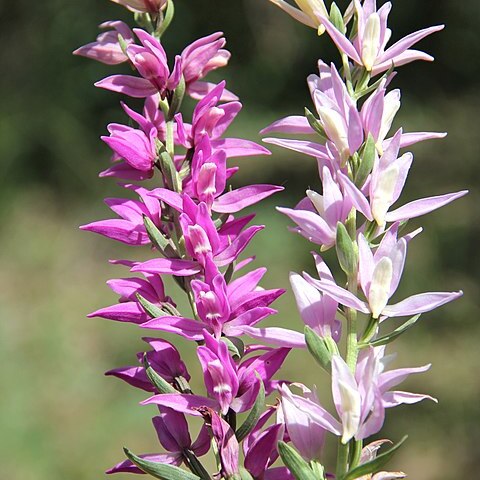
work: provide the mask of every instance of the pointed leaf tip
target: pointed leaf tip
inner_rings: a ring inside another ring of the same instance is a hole
[[[160,480],[201,480],[200,477],[178,467],[171,465],[154,462],[143,459],[132,453],[128,448],[124,447],[124,452],[128,459],[144,472]]]
[[[301,457],[297,451],[286,443],[281,440],[278,444],[278,451],[284,463],[287,467],[293,476],[297,480],[316,480],[316,476],[308,463]]]
[[[340,480],[354,480],[364,476],[379,472],[382,467],[391,459],[396,452],[403,444],[407,440],[408,436],[404,436],[397,444],[388,450],[383,453],[379,455],[374,459],[355,468],[351,470],[345,475]]]

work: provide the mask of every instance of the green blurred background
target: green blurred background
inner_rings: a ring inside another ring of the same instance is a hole
[[[22,0],[0,3],[0,62],[3,68],[0,78],[0,266],[0,478],[12,480],[54,480],[103,478],[102,472],[122,457],[123,444],[138,452],[158,449],[149,420],[155,410],[137,405],[146,395],[101,374],[110,368],[133,363],[135,353],[143,348],[138,328],[85,317],[88,312],[116,301],[104,281],[127,272],[107,264],[109,258],[147,258],[149,252],[129,249],[78,230],[78,225],[110,215],[102,202],[103,196],[122,194],[112,180],[97,180],[96,173],[108,164],[109,150],[98,140],[108,122],[124,120],[117,95],[95,89],[92,82],[126,67],[112,68],[70,55],[73,49],[96,38],[97,24],[108,19],[129,19],[128,12],[106,0]],[[416,328],[396,343],[397,366],[411,366],[434,362],[431,371],[406,383],[405,387],[439,397],[439,406],[428,403],[389,411],[383,435],[396,440],[408,432],[410,439],[391,465],[421,480],[473,478],[480,467],[479,287],[478,216],[479,95],[479,0],[437,1],[396,0],[391,18],[394,39],[430,24],[447,23],[447,30],[424,41],[421,47],[436,56],[436,64],[417,63],[402,68],[393,85],[403,90],[403,107],[396,122],[408,131],[427,130],[449,131],[448,139],[415,146],[416,159],[404,198],[409,199],[468,187],[471,195],[411,225],[423,225],[426,232],[412,243],[406,272],[398,297],[419,291],[465,289],[465,298],[426,316]],[[296,23],[265,0],[177,0],[177,18],[165,41],[168,51],[175,54],[196,37],[223,29],[233,56],[229,67],[213,77],[227,76],[229,87],[239,94],[246,106],[230,134],[258,140],[258,130],[283,115],[299,113],[310,104],[305,79],[320,57],[328,61],[335,58],[329,40]],[[288,222],[274,210],[275,204],[293,205],[308,187],[319,188],[314,160],[273,147],[273,157],[238,161],[242,168],[236,183],[271,182],[285,185],[286,191],[257,208],[258,220],[269,227],[253,242],[258,264],[270,267],[264,286],[288,288],[288,271],[312,270],[309,243],[287,231]],[[325,377],[306,354],[296,353],[286,363],[283,377],[318,385],[322,398],[331,398]],[[272,322],[296,329],[302,328],[289,291],[276,305],[281,312]],[[192,352],[184,342],[178,342],[194,372],[199,372]]]

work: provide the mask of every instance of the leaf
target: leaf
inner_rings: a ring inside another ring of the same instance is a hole
[[[225,336],[220,339],[227,345],[230,354],[234,360],[241,360],[245,354],[245,346],[243,342],[240,338],[236,337],[229,337]]]
[[[217,230],[221,228],[228,220],[230,216],[230,214],[221,214],[214,222],[215,227]]]
[[[330,20],[335,27],[343,34],[345,35],[346,33],[346,27],[343,18],[343,16],[339,8],[334,1],[331,6],[330,13]]]
[[[147,313],[153,318],[157,318],[170,315],[170,314],[166,312],[156,305],[155,305],[147,300],[141,295],[137,293],[136,296],[137,299],[146,312]]]
[[[325,131],[320,122],[319,121],[308,108],[305,108],[305,116],[307,120],[312,128],[314,130],[321,136],[323,140],[327,141],[327,136]]]
[[[202,464],[193,451],[186,449],[183,453],[184,457],[185,457],[188,464],[189,468],[203,480],[210,480],[210,476]]]
[[[373,137],[370,133],[364,146],[360,161],[359,167],[355,176],[355,184],[360,188],[363,186],[368,176],[372,171],[375,159],[376,149],[376,145]]]
[[[304,331],[307,347],[309,351],[314,358],[317,362],[327,373],[331,373],[331,365],[332,353],[328,347],[326,342],[313,330],[310,327],[306,326]]]
[[[259,393],[255,402],[249,414],[241,426],[237,430],[235,434],[238,442],[241,442],[253,429],[256,425],[263,411],[265,404],[265,389],[262,381],[260,380],[260,388]]]
[[[159,38],[163,35],[170,25],[173,19],[175,11],[174,3],[173,0],[168,0],[165,15],[162,22],[161,23],[160,27],[156,30],[155,35],[155,36]]]
[[[252,476],[244,467],[240,466],[239,471],[240,476],[241,480],[254,480],[254,478]]]
[[[315,474],[306,461],[299,455],[297,451],[281,440],[278,444],[278,450],[281,457],[284,463],[290,471],[296,480],[318,480]]]
[[[198,476],[194,474],[175,466],[145,460],[135,455],[126,448],[123,449],[128,459],[144,472],[158,479],[165,480],[202,480]]]
[[[170,106],[168,116],[168,120],[172,120],[176,114],[179,112],[185,95],[186,89],[186,84],[184,76],[182,74],[180,81],[178,85],[175,89]]]
[[[143,214],[143,220],[145,228],[150,239],[154,245],[160,252],[165,253],[166,249],[170,246],[168,239],[163,235],[150,218]]]
[[[386,345],[390,343],[398,337],[407,331],[417,322],[421,315],[421,313],[411,318],[405,323],[390,333],[377,339],[364,343],[360,343],[359,346],[360,348],[364,348],[370,345],[376,347]]]
[[[160,153],[160,166],[162,172],[166,178],[167,184],[170,188],[176,192],[181,192],[182,187],[180,179],[172,158],[166,150],[165,150]]]
[[[144,354],[143,361],[143,365],[145,369],[147,376],[152,384],[161,394],[165,394],[178,393],[178,391],[174,388],[153,369],[150,365],[147,358],[147,354]]]
[[[357,249],[347,231],[345,225],[340,222],[337,223],[336,240],[336,250],[340,265],[342,269],[348,277],[354,276],[356,274],[358,266],[358,258]]]
[[[343,476],[341,480],[354,480],[363,476],[378,472],[393,456],[406,440],[409,436],[404,436],[401,441],[391,448],[385,452],[379,455],[374,459],[353,469],[345,475]]]

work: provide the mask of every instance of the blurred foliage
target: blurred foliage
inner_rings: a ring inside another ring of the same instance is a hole
[[[101,372],[133,361],[136,350],[142,348],[138,328],[83,318],[90,310],[113,303],[114,298],[102,282],[125,271],[107,265],[107,258],[148,256],[148,252],[132,251],[76,230],[77,225],[109,214],[100,199],[118,190],[113,181],[97,181],[96,174],[108,162],[109,151],[98,139],[108,122],[124,120],[116,95],[94,89],[93,82],[112,72],[111,68],[71,56],[71,50],[94,39],[98,32],[96,25],[107,19],[130,19],[127,11],[105,0],[22,0],[0,3],[0,62],[4,69],[0,78],[0,214],[1,218],[0,325],[0,477],[15,480],[88,479],[101,476],[101,472],[121,458],[123,443],[138,452],[157,450],[149,419],[154,411],[136,404],[145,396],[112,379],[103,379]],[[402,68],[393,83],[403,91],[403,107],[396,124],[409,130],[448,130],[448,139],[414,147],[416,157],[405,199],[470,187],[470,196],[412,225],[424,225],[426,232],[413,243],[399,297],[418,291],[464,288],[466,295],[462,300],[427,316],[412,333],[397,343],[399,366],[434,362],[433,370],[405,386],[440,398],[440,406],[425,404],[389,412],[384,435],[397,440],[407,431],[411,438],[393,465],[423,480],[468,478],[480,468],[478,449],[480,434],[479,324],[478,245],[478,135],[480,38],[478,32],[480,5],[479,0],[425,2],[397,0],[390,18],[395,39],[430,24],[447,23],[447,30],[422,42],[422,48],[436,56],[435,64],[416,63]],[[226,76],[230,88],[240,95],[245,107],[231,133],[256,139],[261,128],[283,115],[301,112],[310,102],[304,78],[315,69],[316,59],[334,60],[335,53],[327,39],[317,37],[314,31],[297,24],[266,0],[208,0],[192,2],[177,0],[178,17],[166,39],[167,51],[175,53],[199,36],[223,29],[233,55],[230,67],[213,75],[217,79]],[[258,220],[268,227],[253,244],[259,265],[270,265],[265,286],[288,287],[288,271],[312,268],[307,242],[286,231],[287,221],[274,211],[274,203],[267,202],[257,210]],[[272,181],[286,186],[286,191],[276,197],[277,204],[293,205],[308,186],[319,188],[314,160],[274,148],[271,158],[242,160],[238,183]],[[277,304],[281,314],[271,321],[301,329],[289,291]],[[295,353],[285,367],[284,378],[298,378],[298,366],[312,364],[305,353]],[[323,373],[304,367],[301,380],[318,384],[323,398],[330,396]],[[190,364],[195,364],[193,353],[180,342]]]

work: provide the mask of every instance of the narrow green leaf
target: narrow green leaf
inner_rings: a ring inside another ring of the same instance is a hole
[[[168,184],[175,192],[181,192],[181,184],[180,179],[172,158],[166,150],[160,152],[160,159],[159,159],[162,172],[165,176]]]
[[[372,171],[375,159],[376,149],[376,145],[373,136],[369,134],[361,155],[360,164],[355,177],[355,184],[360,188],[363,186],[368,176]]]
[[[317,362],[327,373],[331,373],[331,365],[332,353],[328,347],[326,342],[313,330],[310,327],[306,326],[304,331],[307,347],[309,351],[314,358]]]
[[[383,75],[374,83],[364,89],[361,90],[355,93],[355,97],[357,100],[370,93],[376,90],[384,80],[390,76],[393,72],[395,67],[393,61],[392,64],[388,71]],[[356,20],[356,15],[355,18]]]
[[[154,462],[143,459],[135,455],[126,448],[123,449],[128,459],[144,472],[160,480],[201,480],[200,477],[178,467],[171,465]]]
[[[157,318],[170,315],[169,313],[161,309],[161,308],[145,299],[144,297],[137,293],[136,296],[137,299],[141,305],[147,313],[147,314],[153,318]]]
[[[242,480],[254,480],[252,476],[244,467],[240,466],[239,471],[241,479]]]
[[[159,38],[163,35],[170,25],[173,19],[175,11],[174,3],[173,0],[168,0],[166,11],[162,22],[161,23],[160,27],[156,30],[155,35],[155,36]]]
[[[260,379],[260,390],[256,400],[249,414],[241,426],[237,429],[236,433],[236,437],[239,443],[251,432],[256,425],[263,411],[265,404],[265,389],[262,381]]]
[[[342,269],[348,277],[354,276],[356,274],[358,266],[358,257],[357,248],[350,236],[344,224],[337,222],[336,243],[336,250],[340,265]]]
[[[170,105],[168,116],[168,120],[173,119],[175,115],[179,112],[185,95],[186,89],[186,84],[184,76],[182,74],[180,82],[176,88],[175,88],[173,96]]]
[[[245,353],[245,345],[241,339],[236,337],[228,337],[227,336],[220,338],[228,347],[229,352],[234,359],[235,360],[241,360]]]
[[[235,272],[235,261],[233,261],[233,262],[229,264],[224,274],[225,281],[228,285],[232,279]]]
[[[127,55],[127,49],[128,45],[126,41],[122,35],[120,34],[118,34],[118,39],[119,45],[124,55]]]
[[[290,471],[296,480],[318,480],[315,474],[308,463],[300,456],[296,450],[281,440],[278,444],[278,450],[281,457],[285,465]]]
[[[149,217],[143,214],[143,220],[145,228],[150,239],[154,245],[160,252],[164,253],[170,244],[167,238],[160,231]]]
[[[203,465],[193,451],[187,449],[182,452],[186,460],[189,467],[193,473],[197,475],[203,480],[211,480],[211,478],[207,471]]]
[[[390,343],[398,337],[407,331],[417,322],[421,315],[420,314],[411,318],[405,323],[396,329],[392,332],[386,335],[379,338],[366,343],[359,344],[359,347],[363,348],[370,345],[376,347],[386,345]]]
[[[354,480],[363,476],[371,474],[376,473],[381,470],[384,465],[389,461],[406,440],[409,436],[404,436],[401,441],[391,448],[385,452],[379,455],[374,459],[353,469],[344,476],[343,476],[341,480]]]
[[[346,27],[343,18],[343,16],[339,8],[336,4],[337,3],[333,2],[330,9],[330,20],[331,22],[341,33],[345,35],[346,31]]]
[[[160,394],[175,393],[179,392],[173,387],[154,370],[150,365],[147,358],[146,353],[143,358],[143,365],[145,369],[147,376],[154,387],[158,390]]]
[[[327,136],[324,129],[319,121],[313,114],[309,109],[305,108],[305,116],[313,130],[315,130],[322,138],[325,142],[327,140]]]
[[[230,215],[228,214],[221,214],[214,222],[214,224],[217,230],[223,226],[227,221]]]

